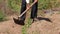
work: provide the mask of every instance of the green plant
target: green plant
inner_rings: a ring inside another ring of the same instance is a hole
[[[30,27],[31,23],[32,23],[30,18],[29,18],[25,25],[22,27],[22,34],[27,34],[27,29]]]
[[[26,31],[27,27],[24,25],[22,28],[22,34],[27,34],[27,29]]]
[[[1,0],[0,1],[1,3]]]
[[[1,10],[0,11],[0,21],[3,21],[5,16]]]
[[[38,0],[38,2],[39,6],[38,4],[39,7],[37,8],[42,9],[48,9],[60,6],[59,2],[60,4],[60,2],[57,1],[59,0]]]
[[[8,6],[15,11],[18,11],[19,13],[20,9],[20,2],[22,1],[18,0],[8,0]]]

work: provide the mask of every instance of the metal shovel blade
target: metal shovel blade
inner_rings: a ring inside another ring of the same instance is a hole
[[[13,18],[13,19],[15,23],[20,25],[24,25],[24,21],[22,20],[18,20],[20,19]]]

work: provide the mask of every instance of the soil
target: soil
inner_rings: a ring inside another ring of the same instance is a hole
[[[27,30],[28,34],[60,34],[60,14],[57,13],[59,12],[55,12],[55,13],[51,15],[47,14],[46,13],[45,18],[49,18],[52,22],[51,22],[44,20],[40,20],[33,23],[31,25]],[[22,26],[14,23],[13,18],[14,14],[13,16],[9,16],[7,17],[9,20],[1,22],[0,23],[0,34],[22,34]]]

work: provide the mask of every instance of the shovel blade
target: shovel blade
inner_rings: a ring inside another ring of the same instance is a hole
[[[13,18],[13,19],[15,23],[20,25],[24,25],[24,21],[22,20],[18,20],[20,19]]]

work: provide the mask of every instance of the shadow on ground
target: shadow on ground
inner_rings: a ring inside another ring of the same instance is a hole
[[[48,18],[38,17],[37,18],[40,22],[40,20],[44,20],[49,22],[53,22]]]

